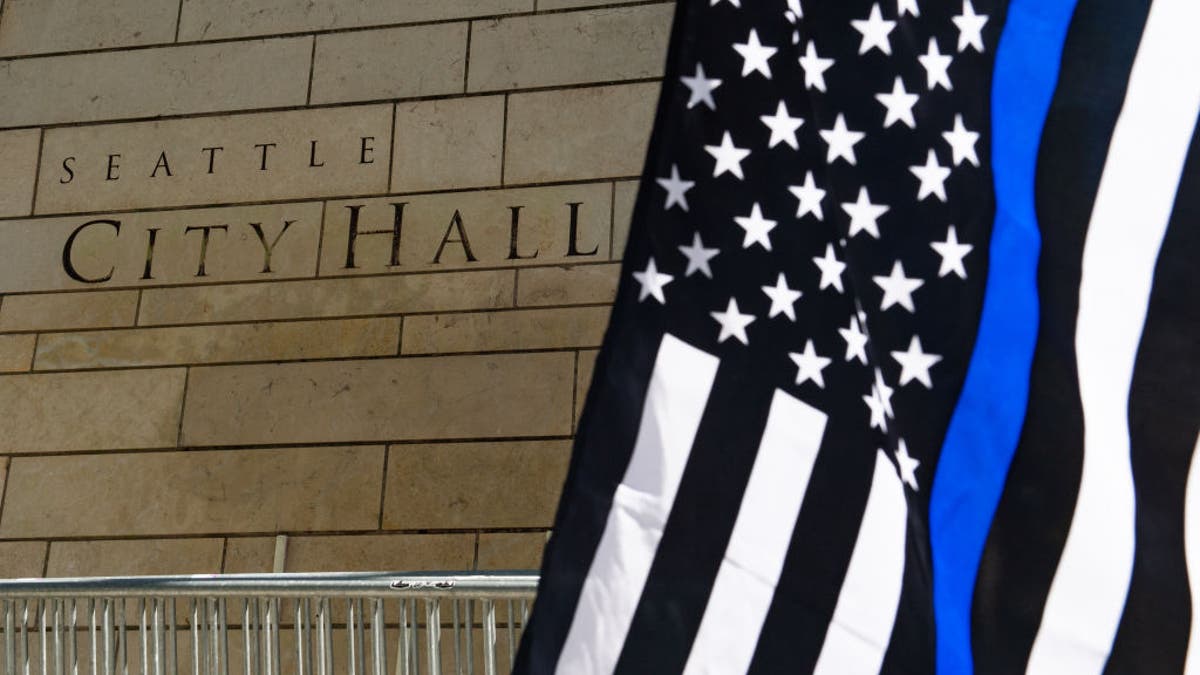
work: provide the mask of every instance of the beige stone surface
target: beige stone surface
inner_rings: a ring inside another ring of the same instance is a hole
[[[49,543],[41,541],[18,541],[14,542],[0,542],[0,578],[29,578],[42,577]]]
[[[46,577],[103,576],[174,574],[212,574],[220,572],[223,543],[221,538],[183,539],[151,539],[72,541],[51,542]]]
[[[148,289],[143,292],[139,321],[143,325],[268,320],[389,314],[443,310],[485,309],[512,306],[513,271],[495,270],[278,282],[267,284],[242,284]],[[3,305],[0,305],[0,326],[3,318]]]
[[[659,77],[663,70],[673,11],[673,2],[633,7],[514,17],[477,21],[473,24],[468,91],[488,91]]]
[[[603,260],[608,257],[611,195],[607,184],[584,184],[504,190],[487,190],[328,202],[321,253],[321,276],[371,273],[550,264]],[[399,265],[391,266],[397,204],[404,204],[401,213],[402,233],[398,253]],[[353,269],[347,265],[350,225],[355,206],[360,206],[353,250]],[[516,257],[512,256],[513,208],[518,208]],[[575,255],[571,255],[570,239],[573,203],[579,204],[575,211]],[[460,243],[465,233],[466,244]]]
[[[578,354],[578,359],[576,375],[575,401],[576,405],[575,417],[577,425],[585,403],[590,387],[599,350],[580,350]]]
[[[164,328],[153,328],[44,334],[39,339],[35,361],[35,370],[51,370],[233,362],[270,361],[395,355],[398,351],[400,322],[399,318],[380,318]],[[34,337],[33,336],[0,336],[0,367],[3,367],[4,339],[8,337]]]
[[[0,216],[17,216],[31,213],[34,188],[36,176],[37,155],[42,131],[35,129],[0,131]],[[4,24],[0,20],[0,28]]]
[[[138,292],[133,290],[74,293],[15,295],[5,296],[0,304],[0,331],[25,331],[102,328],[130,326],[134,324],[138,301]]]
[[[613,240],[612,259],[617,260],[623,259],[624,253],[629,235],[633,213],[639,185],[639,181],[620,181],[615,184],[613,215]]]
[[[312,80],[311,102],[315,104],[451,94],[463,91],[468,24],[463,22],[317,35]]]
[[[514,94],[509,99],[505,168],[505,181],[509,184],[619,177],[637,175],[642,169],[659,91],[659,83],[629,84]]]
[[[474,552],[474,534],[373,534],[344,536],[299,536],[289,538],[286,572],[381,571],[469,570],[471,566]]]
[[[102,372],[8,375],[0,376],[0,410],[6,411],[0,418],[0,452],[11,454],[135,448],[155,448],[172,447],[176,444],[185,375],[184,368]],[[11,502],[12,488],[21,486],[10,485],[5,514]]]
[[[413,192],[427,190],[495,186],[501,184],[501,170],[505,98],[501,96],[480,96],[400,103],[396,105],[395,143],[391,186],[394,192]]]
[[[31,363],[37,336],[30,334],[23,334],[19,335],[0,335],[0,372],[22,372],[30,370]]]
[[[538,0],[538,7],[539,11],[600,6],[614,5],[627,3],[640,2],[643,0]]]
[[[388,103],[305,110],[58,128],[47,131],[42,149],[37,213],[58,213],[305,198],[386,191],[392,108]],[[271,74],[273,80],[286,74]]]
[[[0,72],[0,91],[5,91],[5,105],[0,107],[0,126],[20,126],[264,108],[305,104],[312,37],[291,38],[194,45],[29,58],[7,62]]]
[[[356,0],[349,2],[342,0],[183,0],[179,39],[186,41],[372,26],[391,24],[424,22],[522,12],[533,10],[534,0]]]
[[[320,202],[62,217],[0,221],[0,250],[22,251],[0,267],[0,292],[36,292],[54,290],[106,290],[113,287],[148,286],[247,280],[263,281],[315,276],[321,213]]]
[[[137,2],[126,0],[5,0],[0,21],[0,56],[135,46],[173,42],[178,9],[178,0],[144,0]]]
[[[517,274],[517,306],[532,306],[607,303],[614,301],[621,266],[614,264],[570,265],[520,269]]]
[[[568,308],[517,310],[412,316],[405,319],[401,349],[402,354],[432,354],[599,346],[610,312],[609,307],[572,307]]]
[[[547,527],[551,526],[570,456],[570,441],[527,441],[521,442],[425,444],[390,446],[384,503],[384,527],[390,529],[454,529]]]
[[[101,537],[117,535],[157,535],[375,529],[377,525],[384,447],[362,446],[219,451],[28,457],[14,459],[10,474],[11,478],[0,523],[0,537]]]
[[[225,558],[223,572],[227,574],[250,573],[268,573],[273,571],[273,566],[276,541],[275,537],[231,537],[226,539]]]
[[[479,543],[478,570],[540,570],[543,551],[547,540],[547,532],[523,532],[521,533],[481,533]]]
[[[270,365],[200,367],[191,369],[182,432],[184,445],[215,445],[441,439],[557,435],[569,433],[573,354],[537,353],[532,354],[461,356]]]

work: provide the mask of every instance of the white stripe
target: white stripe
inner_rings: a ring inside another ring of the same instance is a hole
[[[656,552],[714,382],[719,359],[672,336],[665,335],[659,347],[632,456],[621,484],[617,488],[606,525],[583,587],[556,672],[571,675],[611,673],[616,664]]]
[[[775,390],[764,432],[724,558],[721,564],[684,671],[685,675],[744,673],[748,670],[787,555],[794,528],[828,420],[825,414],[780,390]]]
[[[1075,344],[1084,426],[1084,453],[1080,489],[1068,538],[1051,587],[1027,669],[1027,673],[1100,673],[1105,666],[1122,615],[1133,566],[1135,539],[1135,496],[1130,461],[1130,441],[1127,411],[1130,385],[1161,243],[1169,222],[1180,177],[1200,107],[1200,42],[1193,33],[1200,24],[1200,4],[1194,0],[1156,0],[1151,7],[1132,70],[1121,115],[1115,127],[1093,210],[1083,254]]]
[[[872,485],[855,546],[832,618],[813,675],[873,675],[879,672],[889,643],[900,599],[905,561],[907,506],[902,484],[893,464],[879,451],[877,455]]]
[[[1200,455],[1200,436],[1198,436],[1191,460],[1186,490],[1184,513],[1184,545],[1190,592],[1192,614],[1188,647],[1184,670],[1184,675],[1200,675]]]

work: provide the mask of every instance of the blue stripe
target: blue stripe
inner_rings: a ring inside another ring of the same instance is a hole
[[[963,389],[944,441],[931,492],[930,521],[937,637],[937,673],[944,675],[972,673],[971,630],[971,603],[980,559],[1024,420],[1038,322],[1037,267],[1040,239],[1034,196],[1034,180],[1041,134],[1058,78],[1063,46],[1076,0],[1012,0],[998,48],[992,86],[992,163],[996,201],[996,216],[990,244],[988,276],[979,331]]]

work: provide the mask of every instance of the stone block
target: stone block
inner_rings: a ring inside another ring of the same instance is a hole
[[[540,570],[543,551],[547,541],[547,532],[525,532],[523,533],[481,533],[479,543],[478,570]]]
[[[8,579],[17,578],[31,578],[42,577],[47,554],[48,543],[41,541],[19,541],[15,542],[0,542],[0,578]]]
[[[513,94],[509,98],[505,167],[505,182],[511,184],[621,177],[637,175],[642,170],[660,85],[656,83],[629,84]]]
[[[569,265],[520,269],[517,274],[517,306],[529,306],[610,303],[614,300],[621,267],[615,264],[594,265]]]
[[[51,542],[46,577],[110,576],[184,574],[212,574],[220,572],[223,540],[219,538],[140,539]]]
[[[186,534],[374,529],[377,525],[384,456],[383,446],[333,447],[29,457],[15,458],[10,473],[12,478],[0,524],[0,536],[12,538],[36,536],[63,537],[154,536]]]
[[[289,538],[286,572],[397,571],[470,570],[474,552],[474,534],[371,534],[344,536],[299,536]]]
[[[407,313],[446,310],[486,309],[512,306],[513,271],[499,270],[276,282],[268,284],[244,284],[162,288],[143,291],[139,322],[143,325],[270,320]],[[4,310],[0,304],[0,322]]]
[[[41,158],[37,213],[58,213],[305,198],[386,191],[392,108],[390,104],[343,107],[57,128],[46,132]]]
[[[575,399],[576,406],[575,417],[577,425],[585,403],[590,387],[599,350],[580,350],[578,354],[578,359],[576,372]]]
[[[384,527],[388,529],[467,529],[549,527],[552,523],[570,456],[570,441],[526,441],[516,442],[395,445],[390,447],[384,502]]]
[[[8,454],[172,447],[176,445],[185,374],[184,368],[75,373],[0,375],[0,407],[5,413],[0,419],[0,452]]]
[[[585,184],[505,190],[489,190],[327,202],[320,271],[322,276],[531,265],[607,260],[612,199],[607,184]]]
[[[640,183],[635,180],[630,181],[622,181],[615,183],[615,187],[613,211],[613,239],[612,256],[613,260],[622,260],[629,236],[634,209]]]
[[[0,216],[17,216],[30,214],[32,210],[32,203],[36,173],[37,158],[42,132],[36,129],[0,131]],[[0,22],[0,31],[5,23]]]
[[[538,5],[539,11],[544,11],[599,6],[605,6],[637,2],[641,2],[643,0],[539,0]]]
[[[286,322],[168,328],[145,328],[88,332],[43,334],[39,339],[35,364],[37,370],[89,369],[163,365],[295,360],[395,355],[398,350],[400,319],[379,318],[320,321]],[[4,339],[8,337],[34,337],[33,336],[0,336],[0,368],[3,367]]]
[[[317,35],[312,78],[311,103],[316,104],[451,94],[462,92],[466,59],[467,25],[463,22]]]
[[[495,186],[501,184],[501,172],[504,114],[504,98],[485,96],[398,103],[396,107],[395,140],[391,188],[393,192],[413,192],[425,190]]]
[[[186,41],[331,30],[336,29],[438,21],[532,11],[535,0],[378,0],[357,0],[348,3],[342,0],[183,0],[179,39]]]
[[[662,76],[673,11],[673,4],[653,4],[644,6],[500,18],[473,22],[468,91],[488,91],[625,80]]]
[[[177,0],[144,0],[137,2],[126,0],[5,0],[0,27],[0,56],[4,56],[137,46],[173,42],[179,6]]]
[[[412,316],[405,318],[401,348],[402,354],[434,354],[564,348],[598,346],[602,339],[610,311],[609,307],[579,307],[573,308],[538,309]]]
[[[184,445],[423,440],[564,435],[569,432],[573,355],[560,353],[461,356],[269,365],[198,367],[191,369],[182,431]]]
[[[5,296],[0,304],[0,332],[103,328],[131,326],[135,323],[138,300],[138,291],[102,291],[98,292],[12,295]]]
[[[0,90],[5,91],[5,105],[0,107],[0,126],[25,126],[304,105],[311,57],[311,37],[293,38],[178,46],[28,58],[10,61],[0,71]]]
[[[276,543],[275,537],[232,537],[226,539],[226,545],[223,573],[230,574],[255,573],[269,573],[273,571],[274,554]]]
[[[15,372],[24,372],[30,370],[34,348],[38,336],[31,334],[21,334],[19,335],[0,335],[0,372],[10,373]]]

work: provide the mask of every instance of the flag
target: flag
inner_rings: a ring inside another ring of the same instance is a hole
[[[1193,461],[1200,425],[1200,142],[1193,137],[1200,108],[1200,6],[1191,0],[838,0],[679,0],[658,109],[613,313],[585,405],[535,607],[515,665],[519,673],[1001,673],[1200,672],[1200,475]]]

